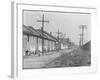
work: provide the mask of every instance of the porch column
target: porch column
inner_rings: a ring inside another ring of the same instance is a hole
[[[50,49],[49,40],[48,41],[48,48],[47,51],[48,49],[48,53]]]
[[[38,37],[36,37],[36,53],[38,50]]]

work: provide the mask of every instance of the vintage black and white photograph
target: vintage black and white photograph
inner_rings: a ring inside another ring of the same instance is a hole
[[[51,68],[76,67],[91,66],[91,26],[90,21],[91,23],[91,15],[90,13],[74,12],[70,12],[54,11],[36,10],[23,10],[22,17],[22,46],[23,51],[22,54],[22,68],[25,69],[36,69]]]

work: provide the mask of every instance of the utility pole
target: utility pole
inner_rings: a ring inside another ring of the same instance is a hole
[[[59,28],[57,33],[56,31],[58,40],[59,43],[59,41],[60,36],[59,38],[60,34],[62,34],[63,33],[59,31]]]
[[[82,44],[82,37],[81,39],[82,35],[80,33],[79,36],[80,34],[79,46],[83,45]]]
[[[63,33],[59,31],[59,28],[57,33],[56,31],[57,35],[58,43],[58,50],[61,49],[61,45],[59,41],[60,41],[60,36],[59,35]]]
[[[44,47],[44,33],[43,35],[44,31],[44,23],[49,23],[49,21],[45,20],[44,19],[44,13],[42,16],[42,20],[37,20],[37,22],[41,22],[42,24],[42,29],[41,27],[42,33],[42,53],[43,55]]]
[[[80,38],[80,43],[79,41],[80,46],[83,46],[84,42],[84,31],[86,27],[86,25],[81,25],[80,27],[81,31]]]
[[[64,39],[66,36],[66,34],[61,34],[61,38]]]

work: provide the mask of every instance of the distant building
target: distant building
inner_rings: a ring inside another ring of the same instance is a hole
[[[88,42],[84,44],[81,48],[86,50],[90,50],[91,48],[91,41],[88,41]]]
[[[60,37],[59,41],[58,45],[59,43],[59,48],[62,49],[67,49],[68,47],[68,38],[61,38]]]

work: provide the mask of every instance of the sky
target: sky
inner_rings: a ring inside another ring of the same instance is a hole
[[[58,30],[64,34],[66,34],[66,39],[68,36],[71,40],[72,41],[76,44],[79,44],[81,30],[80,27],[82,25],[86,25],[86,27],[84,31],[84,43],[85,43],[90,40],[90,25],[91,27],[90,22],[91,15],[90,14],[86,14],[82,13],[84,14],[76,13],[65,13],[55,12],[51,12],[35,11],[24,11],[23,18],[24,22],[23,20],[23,24],[27,26],[31,26],[36,29],[40,29],[42,27],[42,23],[41,22],[37,22],[37,20],[42,20],[42,16],[44,13],[44,20],[46,20],[50,22],[48,23],[44,23],[44,30],[48,32],[53,32],[51,33],[55,36],[57,36],[58,29],[60,29]]]

